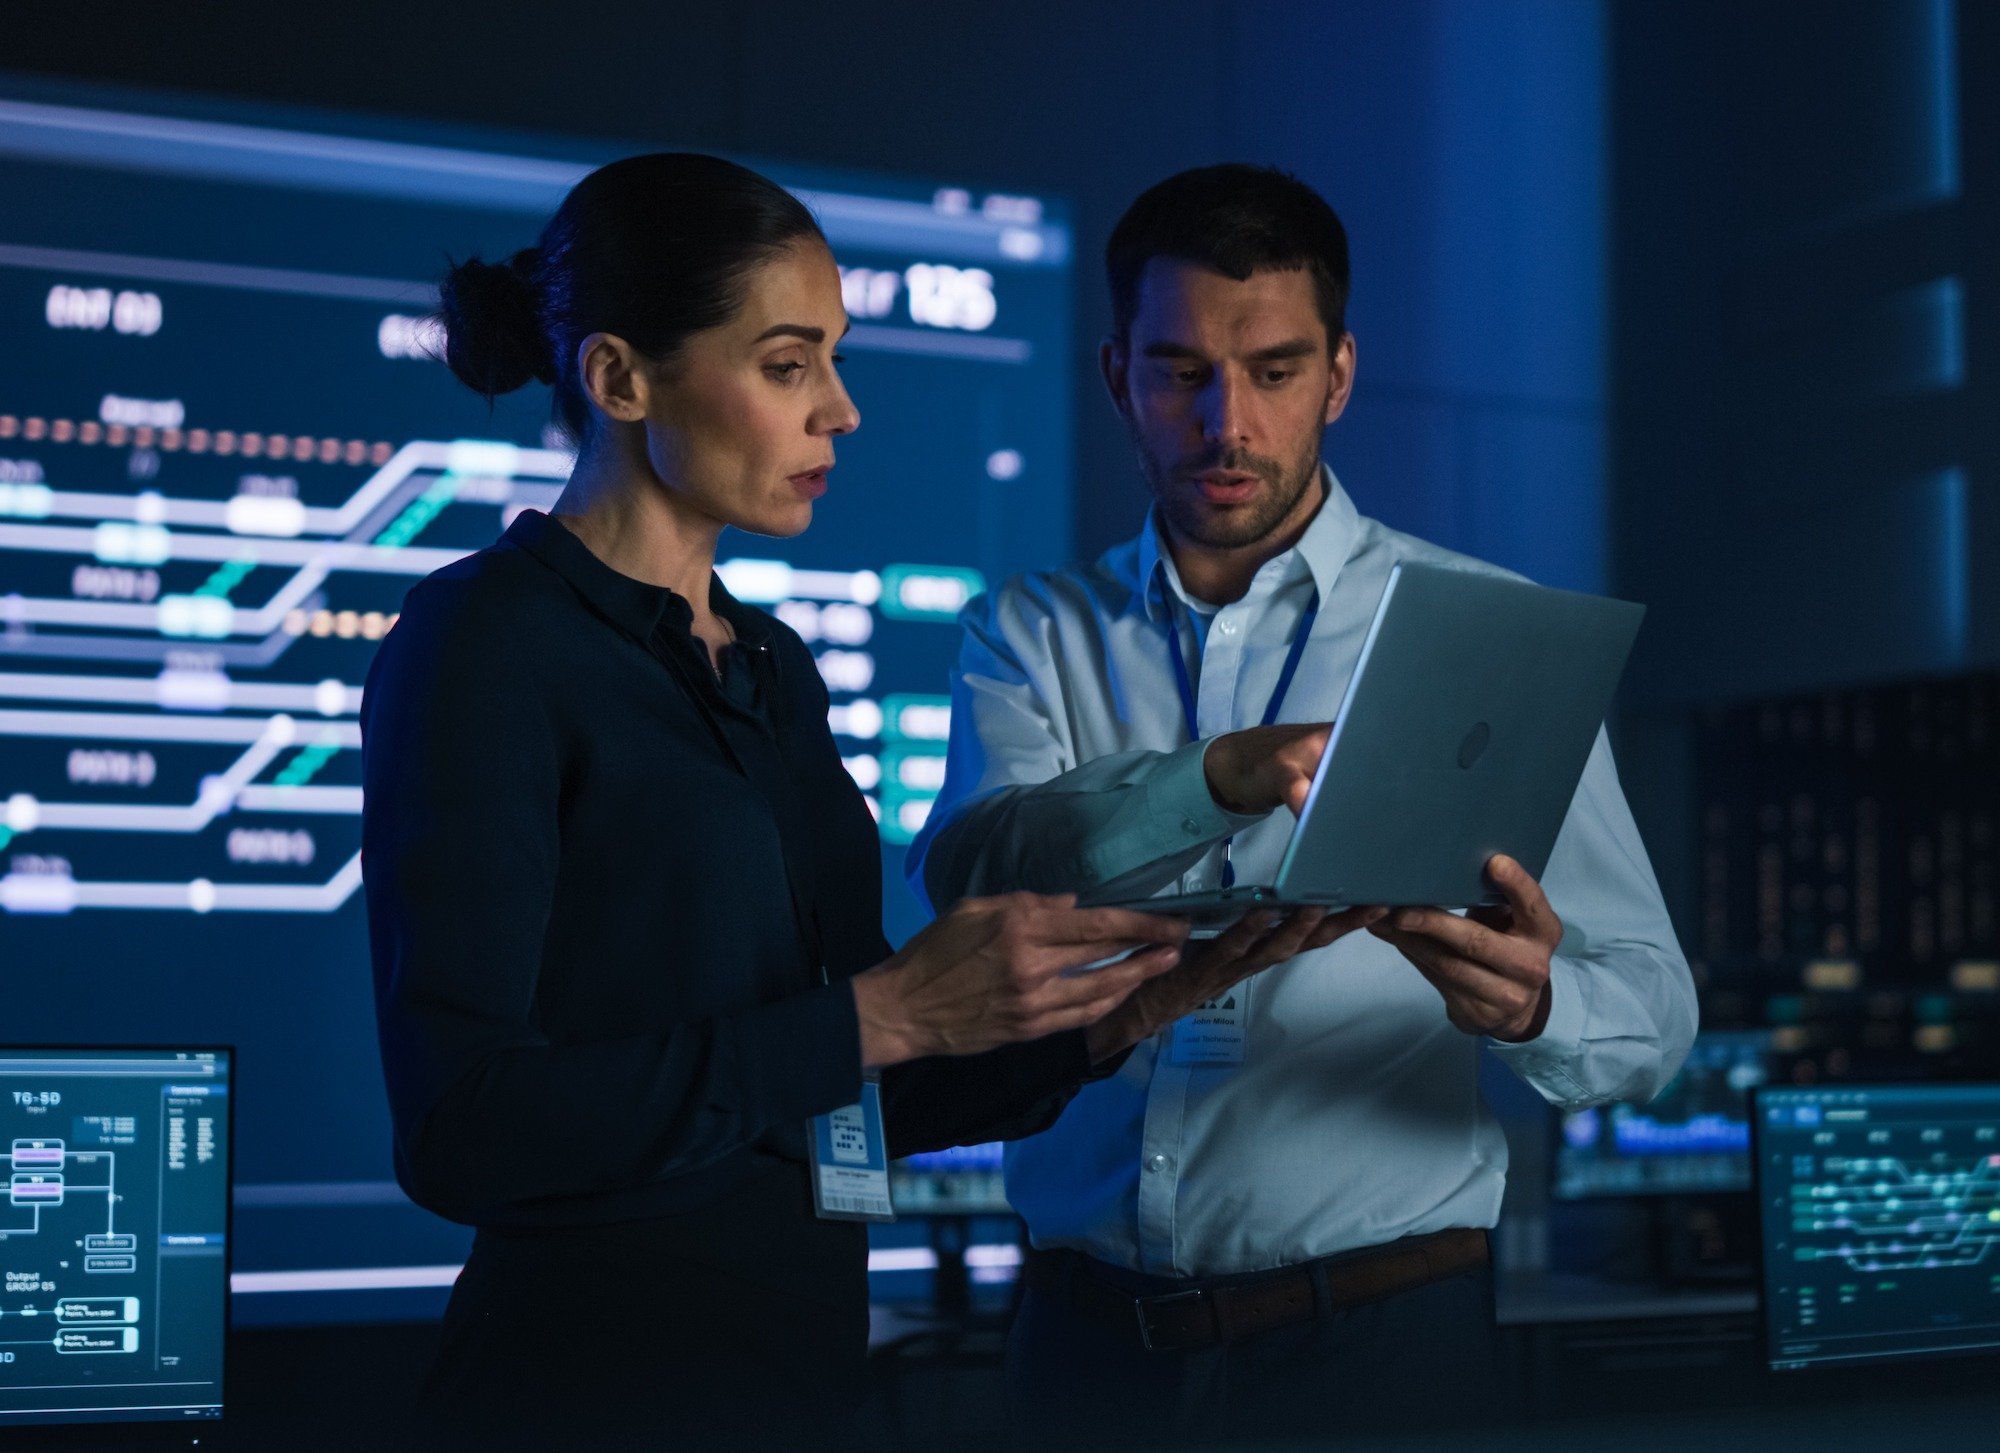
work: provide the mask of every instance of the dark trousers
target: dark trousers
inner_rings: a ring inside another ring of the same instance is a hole
[[[481,1231],[448,1304],[410,1447],[491,1452],[516,1449],[711,1453],[723,1449],[846,1449],[865,1386],[868,1319],[865,1228],[812,1218],[804,1167],[782,1167],[696,1216],[528,1232]]]
[[[1164,1447],[1274,1439],[1333,1439],[1347,1434],[1505,1423],[1519,1405],[1501,1365],[1490,1268],[1482,1268],[1362,1305],[1330,1310],[1322,1262],[1315,1269],[1317,1311],[1311,1320],[1203,1348],[1146,1351],[1135,1319],[1128,1325],[1077,1310],[1061,1292],[1027,1287],[1008,1343],[1007,1378],[1014,1438],[1022,1449]],[[1213,1282],[1146,1277],[1090,1263],[1099,1274],[1140,1296],[1212,1286]]]

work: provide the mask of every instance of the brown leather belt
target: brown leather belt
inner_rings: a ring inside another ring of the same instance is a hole
[[[1030,1252],[1025,1269],[1027,1280],[1038,1292],[1064,1299],[1076,1310],[1115,1324],[1135,1325],[1146,1350],[1182,1349],[1205,1346],[1308,1320],[1319,1310],[1313,1282],[1323,1267],[1329,1310],[1339,1310],[1409,1291],[1489,1264],[1488,1233],[1473,1228],[1453,1228],[1234,1281],[1205,1281],[1188,1289],[1140,1296],[1095,1272],[1093,1260],[1073,1252]]]

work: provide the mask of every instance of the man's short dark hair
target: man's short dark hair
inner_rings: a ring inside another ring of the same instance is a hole
[[[1309,186],[1279,169],[1243,164],[1223,164],[1184,171],[1153,186],[1134,201],[1114,229],[1107,246],[1106,263],[1116,336],[1124,339],[1136,312],[1139,280],[1147,262],[1160,256],[1194,262],[1240,281],[1266,269],[1305,269],[1311,276],[1330,348],[1337,346],[1345,331],[1344,318],[1350,280],[1348,243],[1344,227],[1330,205]]]

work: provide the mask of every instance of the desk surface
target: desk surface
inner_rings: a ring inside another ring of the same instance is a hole
[[[1754,1286],[1722,1286],[1711,1288],[1674,1287],[1611,1281],[1569,1273],[1504,1273],[1496,1283],[1497,1321],[1503,1326],[1756,1314],[1760,1298]]]
[[[1754,1287],[1683,1288],[1611,1281],[1569,1273],[1511,1273],[1500,1276],[1496,1286],[1497,1322],[1507,1327],[1677,1318],[1755,1315],[1760,1301]],[[876,1304],[871,1307],[871,1349],[914,1333],[949,1328],[923,1304]]]

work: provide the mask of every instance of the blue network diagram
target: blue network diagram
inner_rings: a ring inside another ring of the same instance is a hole
[[[1758,1096],[1758,1187],[1770,1360],[1779,1368],[2000,1349],[2000,1085],[1767,1090]]]
[[[451,256],[503,256],[528,243],[574,179],[627,148],[453,133],[57,88],[16,80],[0,85],[0,309],[15,345],[0,355],[0,924],[10,961],[33,966],[9,1012],[28,1036],[55,1043],[167,1037],[239,1044],[249,1071],[241,1112],[237,1306],[248,1321],[393,1314],[410,1287],[433,1310],[467,1236],[414,1209],[391,1182],[360,896],[358,706],[368,663],[416,579],[494,539],[520,510],[553,504],[571,463],[538,387],[487,405],[443,368],[433,285]],[[835,739],[881,825],[888,933],[899,941],[923,921],[902,883],[902,856],[941,784],[958,609],[991,580],[1068,558],[1070,535],[1070,233],[1060,208],[1039,198],[765,166],[814,206],[839,261],[851,328],[844,375],[862,413],[807,534],[790,542],[726,535],[719,569],[736,596],[774,611],[809,642],[830,690]]]
[[[33,1423],[209,1419],[222,1410],[230,1166],[230,1060],[227,1051],[0,1049],[0,1141],[8,1167],[6,1200],[0,1207],[0,1428]]]

